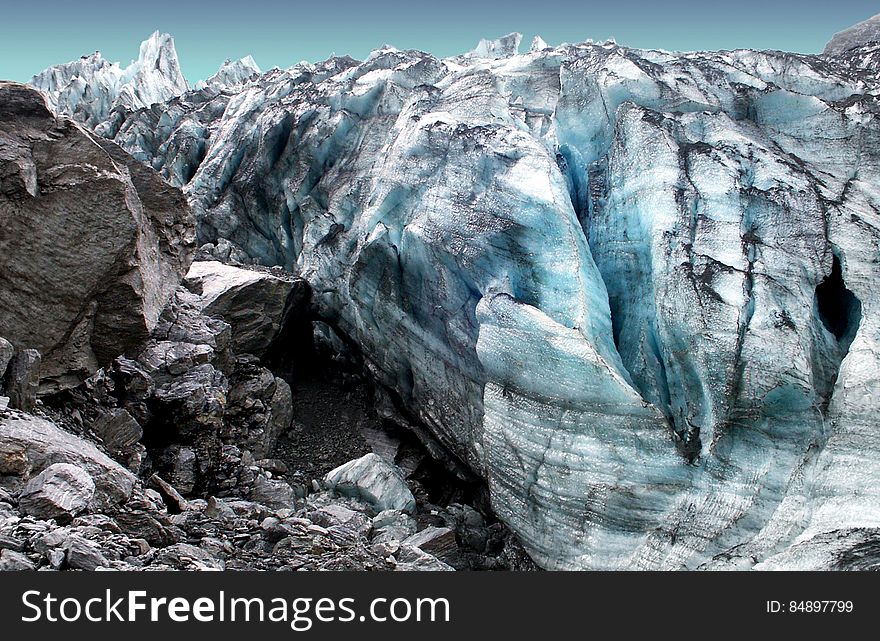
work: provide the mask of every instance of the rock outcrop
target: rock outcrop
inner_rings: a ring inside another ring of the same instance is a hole
[[[49,111],[41,94],[28,86],[0,82],[0,334],[18,348],[36,350],[41,354],[40,392],[55,392],[78,384],[103,365],[145,340],[156,325],[158,316],[187,269],[193,254],[193,219],[183,195],[148,168],[133,160],[114,144]]]
[[[866,20],[835,34],[825,47],[823,53],[826,55],[839,55],[868,44],[880,42],[880,13]]]
[[[294,278],[284,273],[241,268],[214,261],[195,261],[184,279],[184,286],[198,296],[198,305],[203,314],[228,322],[232,329],[232,341],[237,352],[253,354],[261,358],[281,330],[287,300],[293,286]]]

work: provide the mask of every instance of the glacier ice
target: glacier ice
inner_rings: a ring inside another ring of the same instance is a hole
[[[209,87],[220,89],[238,87],[262,73],[262,72],[252,56],[248,55],[243,58],[233,61],[227,59],[216,73],[204,81],[197,82],[196,89],[202,89]]]
[[[48,68],[34,77],[30,83],[44,94],[51,109],[73,117],[94,128],[104,122],[115,107],[135,110],[164,102],[187,91],[190,87],[181,72],[172,36],[157,31],[141,44],[138,58],[125,68],[105,60],[98,51],[76,61]]]
[[[862,542],[880,529],[878,406],[880,395],[880,297],[880,133],[876,44],[826,56],[752,51],[673,53],[590,43],[550,47],[538,38],[520,55],[520,35],[512,34],[450,59],[385,46],[360,62],[345,57],[261,73],[245,61],[198,88],[112,119],[102,102],[83,104],[72,90],[53,99],[183,188],[199,218],[201,243],[223,243],[261,263],[294,269],[310,281],[321,319],[361,350],[376,382],[453,454],[487,481],[495,510],[543,567],[600,569],[832,567],[838,551]]]
[[[481,39],[476,48],[464,55],[467,57],[492,59],[501,58],[506,58],[517,55],[522,38],[522,35],[518,33],[512,33],[497,39]]]

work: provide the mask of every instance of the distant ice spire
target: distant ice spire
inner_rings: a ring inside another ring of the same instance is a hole
[[[531,52],[537,52],[549,48],[549,46],[540,35],[535,35],[531,43],[529,50]]]
[[[492,59],[505,58],[517,55],[522,38],[522,34],[514,32],[497,39],[481,39],[479,43],[475,49],[464,55],[467,57]]]

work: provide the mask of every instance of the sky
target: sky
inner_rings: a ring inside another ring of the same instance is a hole
[[[550,44],[612,38],[627,46],[673,50],[764,48],[811,53],[820,51],[832,34],[880,12],[879,0],[739,0],[721,3],[705,0],[451,0],[428,2],[417,0],[293,0],[142,0],[136,3],[119,0],[0,0],[0,79],[26,81],[47,66],[69,61],[99,49],[105,58],[125,64],[137,56],[139,43],[156,30],[173,35],[183,71],[191,83],[209,76],[228,58],[235,59],[251,53],[262,69],[290,66],[302,60],[317,61],[335,54],[363,59],[370,51],[388,43],[400,48],[417,48],[443,57],[471,50],[482,37],[497,37],[513,31],[523,32],[525,48],[536,33]]]

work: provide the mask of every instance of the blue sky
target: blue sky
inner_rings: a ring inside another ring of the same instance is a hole
[[[192,82],[208,76],[226,59],[252,54],[263,69],[289,66],[301,60],[321,60],[333,53],[361,58],[384,43],[426,50],[441,56],[457,54],[472,48],[481,37],[496,37],[514,30],[524,33],[526,44],[537,33],[551,44],[615,37],[620,44],[676,50],[723,49],[744,47],[780,49],[803,52],[819,52],[833,33],[880,12],[878,0],[740,0],[724,3],[690,0],[610,0],[601,3],[588,0],[446,0],[422,4],[416,0],[313,0],[309,2],[269,0],[144,0],[131,4],[120,0],[0,0],[0,78],[25,81],[48,65],[65,62],[99,49],[110,60],[128,63],[137,53],[138,44],[156,29],[173,34],[184,72]]]

